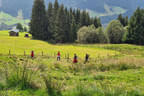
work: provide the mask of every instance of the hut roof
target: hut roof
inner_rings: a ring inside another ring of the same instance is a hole
[[[18,33],[20,31],[15,27],[11,29],[10,32],[12,31]]]
[[[18,33],[20,31],[17,29],[13,30],[13,28],[11,31]]]

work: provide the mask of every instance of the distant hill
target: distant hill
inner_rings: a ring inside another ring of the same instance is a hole
[[[29,20],[27,19],[21,19],[17,17],[14,17],[8,14],[1,11],[0,14],[0,30],[9,29],[10,29],[15,26],[16,26],[17,23],[21,23],[22,25],[27,27],[29,22]]]
[[[102,22],[104,23],[108,23],[111,19],[115,19],[117,16],[117,15],[121,13],[125,15],[131,16],[131,15],[138,6],[143,7],[144,3],[144,0],[58,0],[59,2],[64,4],[65,5],[69,7],[84,9],[90,12],[91,16],[98,16],[102,18]],[[12,15],[13,16],[17,16],[18,10],[20,10],[22,9],[23,14],[25,18],[30,18],[31,14],[32,4],[33,6],[33,0],[0,0],[0,11],[3,11]],[[54,2],[54,0],[45,0],[46,4],[47,6],[49,1]]]

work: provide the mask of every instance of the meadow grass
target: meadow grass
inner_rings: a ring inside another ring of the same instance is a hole
[[[34,59],[32,59],[28,57],[10,56],[11,57],[4,56],[0,56],[4,58],[2,59],[1,60],[0,65],[0,69],[1,73],[0,77],[3,77],[3,79],[0,79],[0,88],[2,88],[2,92],[8,91],[7,92],[15,95],[7,95],[10,96],[20,96],[20,94],[23,94],[23,96],[30,95],[28,96],[33,96],[32,94],[36,94],[34,96],[143,96],[144,84],[143,82],[144,80],[143,76],[144,74],[143,62],[139,62],[143,60],[142,58],[129,58],[129,61],[125,61],[124,58],[118,59],[111,58],[107,59],[100,59],[98,62],[90,61],[86,64],[79,62],[78,64],[74,64],[71,62],[67,62],[66,58],[59,62],[55,60],[56,59],[52,57],[48,58],[37,57]],[[26,82],[22,81],[26,79]],[[8,81],[7,83],[7,79],[8,77]],[[134,60],[135,62],[132,61]]]
[[[92,45],[88,44],[87,45],[79,44],[58,44],[54,45],[43,41],[37,40],[33,40],[30,38],[24,38],[24,33],[20,33],[20,37],[8,37],[8,31],[0,31],[0,73],[0,96],[144,96],[144,77],[143,79],[144,73],[144,53],[143,55],[144,47],[140,46],[125,44],[116,44],[118,45],[110,44],[96,44]],[[53,55],[58,51],[62,51],[62,57],[61,61],[56,61],[56,56]],[[75,52],[79,56],[77,65],[72,63],[72,57]],[[84,65],[84,59],[85,53],[90,54],[90,60]],[[33,50],[37,53],[34,59],[31,59],[29,55],[31,50]],[[69,60],[65,58],[66,53],[67,54],[71,55]],[[8,51],[10,49],[13,55],[8,55]],[[23,52],[25,49],[27,56],[23,56]],[[41,51],[44,51],[44,56],[41,56]]]
[[[24,54],[24,50],[28,56],[32,50],[34,50],[36,54],[37,55],[41,55],[43,50],[43,53],[46,55],[53,55],[57,53],[59,51],[61,51],[62,56],[64,57],[69,54],[70,56],[71,57],[72,57],[74,53],[78,54],[78,56],[82,58],[83,57],[84,57],[86,53],[90,54],[92,56],[90,57],[95,57],[95,58],[99,55],[105,57],[103,56],[112,55],[119,54],[119,52],[116,52],[112,50],[107,50],[100,48],[96,48],[94,49],[82,47],[74,45],[70,44],[72,45],[67,44],[69,45],[60,45],[62,44],[53,45],[43,41],[37,40],[33,40],[30,38],[24,38],[24,34],[26,33],[20,33],[20,37],[12,37],[8,36],[8,31],[0,31],[0,54],[8,54],[9,52],[9,50],[11,50],[11,54],[22,55]]]

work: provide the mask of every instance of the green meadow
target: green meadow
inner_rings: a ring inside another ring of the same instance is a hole
[[[91,57],[97,57],[99,55],[105,57],[103,56],[112,55],[119,54],[119,52],[115,52],[114,50],[108,50],[101,48],[98,47],[93,49],[94,48],[85,47],[77,45],[73,45],[65,44],[67,45],[62,44],[64,45],[59,44],[57,45],[53,45],[43,41],[37,40],[31,40],[31,38],[25,38],[24,35],[26,33],[21,33],[19,37],[10,37],[8,31],[1,31],[0,34],[0,48],[1,48],[0,52],[1,54],[5,54],[5,55],[9,53],[9,50],[11,50],[11,54],[19,55],[23,55],[25,50],[27,55],[30,54],[30,53],[33,49],[36,55],[41,55],[43,50],[43,53],[46,55],[53,55],[57,53],[55,52],[61,51],[62,55],[65,56],[66,54],[70,54],[68,55],[73,56],[74,53],[76,53],[80,56],[78,57],[82,57],[87,53],[91,55]]]
[[[0,96],[144,96],[144,47],[135,45],[123,44],[115,44],[117,45],[111,44],[58,44],[54,45],[43,41],[38,40],[34,40],[30,38],[25,38],[24,35],[26,33],[20,33],[20,37],[10,37],[8,31],[0,31],[0,91]],[[78,64],[72,64],[73,55],[76,53],[78,56]],[[88,63],[84,64],[84,57],[87,52],[91,56]],[[61,61],[56,61],[56,53],[60,50],[62,57]],[[33,49],[35,53],[35,58],[33,59],[30,58],[30,53]],[[9,50],[11,54],[9,56]],[[23,55],[25,50],[25,56]],[[67,58],[69,54],[69,59]]]

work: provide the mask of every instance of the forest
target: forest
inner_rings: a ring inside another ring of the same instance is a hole
[[[110,43],[115,44],[126,43],[142,45],[144,44],[144,37],[143,39],[144,33],[144,22],[143,24],[144,16],[144,9],[138,8],[137,9],[129,19],[126,15],[126,17],[124,17],[120,14],[117,19],[118,20],[113,20],[108,24],[107,28],[103,28],[101,22],[100,18],[95,17],[95,18],[90,17],[89,13],[85,10],[75,9],[65,7],[63,4],[59,4],[57,0],[55,0],[54,4],[50,2],[48,5],[48,9],[46,10],[43,0],[35,0],[32,11],[32,13],[30,25],[30,33],[32,34],[33,38],[47,41],[51,43]]]

